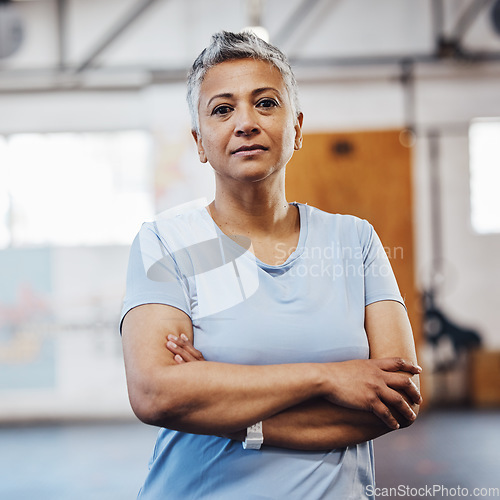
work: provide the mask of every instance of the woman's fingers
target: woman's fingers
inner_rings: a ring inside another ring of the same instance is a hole
[[[401,426],[396,417],[397,415],[400,416],[410,423],[416,419],[416,414],[406,400],[398,392],[388,387],[379,394],[372,404],[371,411],[383,421],[388,426],[393,429],[397,429]]]
[[[411,402],[415,404],[422,404],[422,398],[419,389],[413,381],[411,377],[406,374],[402,373],[388,373],[386,376],[386,381],[387,385],[393,389],[403,391],[408,397]]]
[[[332,384],[325,394],[326,398],[336,404],[350,408],[371,411],[392,429],[397,429],[406,422],[414,422],[416,415],[411,404],[421,404],[420,392],[412,379],[411,367],[416,365],[397,358],[361,360],[324,364],[329,372],[328,381]]]
[[[395,389],[400,390],[405,392],[411,402],[415,404],[422,404],[422,398],[419,390],[410,376],[421,373],[422,370],[420,366],[410,361],[400,358],[385,358],[383,359],[372,360],[380,369],[387,373],[386,380],[387,385]],[[395,372],[406,372],[404,373],[393,373]]]
[[[404,390],[405,392],[413,403],[418,405],[422,403],[422,398],[419,389],[411,378],[407,377],[406,381],[404,383]]]
[[[195,349],[192,343],[184,333],[180,337],[170,334],[167,338],[166,346],[168,350],[174,354],[174,360],[179,364],[186,362],[199,361],[204,361],[204,358],[202,354],[199,350]]]
[[[422,368],[417,364],[402,358],[395,357],[393,358],[385,358],[372,360],[383,370],[386,371],[402,371],[413,374],[421,374]]]
[[[381,397],[386,405],[390,408],[395,410],[406,420],[411,423],[415,420],[417,415],[406,400],[401,394],[394,390],[387,388],[383,395]]]
[[[179,364],[185,363],[186,361],[185,362],[181,355],[177,354],[174,356],[174,360]]]
[[[395,430],[399,429],[400,425],[390,410],[381,400],[377,400],[375,404],[372,405],[371,411],[378,417],[390,428]]]
[[[181,346],[180,346],[177,338],[169,339],[166,344],[167,349],[174,355],[174,359],[178,364],[186,362],[194,361],[193,356],[188,352]]]

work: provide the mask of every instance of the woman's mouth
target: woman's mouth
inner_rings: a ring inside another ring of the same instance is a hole
[[[240,147],[232,152],[233,155],[240,156],[251,156],[256,154],[260,154],[265,152],[269,149],[259,144],[255,144],[253,145],[245,145]]]

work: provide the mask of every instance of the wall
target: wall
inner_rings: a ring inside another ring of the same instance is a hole
[[[431,222],[429,177],[430,173],[428,132],[439,131],[443,256],[445,261],[443,282],[440,288],[439,303],[456,323],[479,328],[488,349],[500,349],[499,313],[500,305],[498,256],[500,252],[500,235],[476,235],[470,225],[468,150],[468,122],[475,117],[500,116],[500,64],[417,66],[415,90],[416,101],[415,120],[418,134],[414,152],[416,276],[421,289],[429,287],[431,268]],[[132,129],[139,128],[151,130],[155,137],[158,167],[163,174],[157,178],[162,194],[158,199],[158,211],[199,196],[212,197],[213,181],[208,167],[199,163],[191,137],[183,84],[166,84],[116,92],[37,92],[0,94],[0,133]],[[58,348],[59,388],[37,396],[29,392],[17,394],[11,391],[1,391],[4,411],[0,418],[47,417],[48,405],[59,415],[78,416],[130,415],[124,388],[124,379],[119,350],[119,338],[114,323],[123,293],[127,248],[104,248],[85,251],[77,249],[55,249],[60,265],[66,268],[82,266],[82,262],[97,261],[96,269],[107,268],[109,282],[113,284],[106,299],[106,337],[110,345],[99,348],[107,361],[99,362],[92,343],[74,329],[71,343],[61,343]],[[314,77],[306,68],[298,68],[305,132],[382,129],[403,127],[405,123],[403,90],[398,80],[398,68],[331,69]],[[15,66],[34,65],[41,53],[50,63],[55,39],[47,37],[49,48],[38,52],[30,45]],[[402,46],[422,50],[429,47],[422,40],[422,29],[406,32],[399,30],[398,38],[411,37]],[[190,58],[207,39],[213,28],[205,27],[202,34],[181,44]],[[320,43],[323,48],[336,41],[333,28],[329,35],[311,35],[304,52],[312,52],[313,43]],[[373,33],[373,48],[389,52],[398,39],[381,42]],[[123,63],[140,56],[137,50],[131,54],[123,48],[117,51],[118,60]],[[334,2],[331,11],[339,15],[356,2]],[[76,60],[91,47],[79,41],[71,55]],[[86,397],[70,397],[69,379]],[[471,43],[478,45],[480,23],[471,31]],[[291,39],[284,46],[295,53],[300,49],[296,39]],[[109,269],[110,252],[116,256],[115,265]],[[386,0],[380,16],[391,11]],[[90,380],[85,381],[89,369],[95,369]],[[173,4],[162,9],[185,9]],[[80,357],[70,357],[79,350],[83,353]],[[196,187],[187,192],[195,179]],[[89,339],[96,328],[90,327]],[[127,42],[129,47],[134,45],[132,38]],[[82,27],[76,33],[83,37]],[[420,18],[415,26],[423,25]]]

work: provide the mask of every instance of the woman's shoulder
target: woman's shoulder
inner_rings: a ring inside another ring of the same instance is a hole
[[[306,213],[310,224],[318,224],[324,227],[335,227],[341,230],[353,230],[359,233],[360,235],[364,233],[370,233],[373,229],[372,225],[367,220],[351,214],[337,213],[328,212],[314,206],[302,203],[294,203]]]
[[[152,221],[147,221],[142,224],[139,233],[140,240],[151,239],[159,239],[170,246],[186,248],[188,246],[212,239],[217,236],[214,226],[210,223],[210,219],[204,204],[195,204],[191,203],[174,207],[158,214]]]

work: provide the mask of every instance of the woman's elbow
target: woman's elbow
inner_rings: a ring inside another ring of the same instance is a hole
[[[133,384],[129,384],[129,400],[133,411],[139,420],[146,424],[155,426],[168,427],[170,422],[172,422],[177,418],[180,411],[175,397],[166,390],[158,390],[150,383],[146,385],[142,384],[140,387]]]

